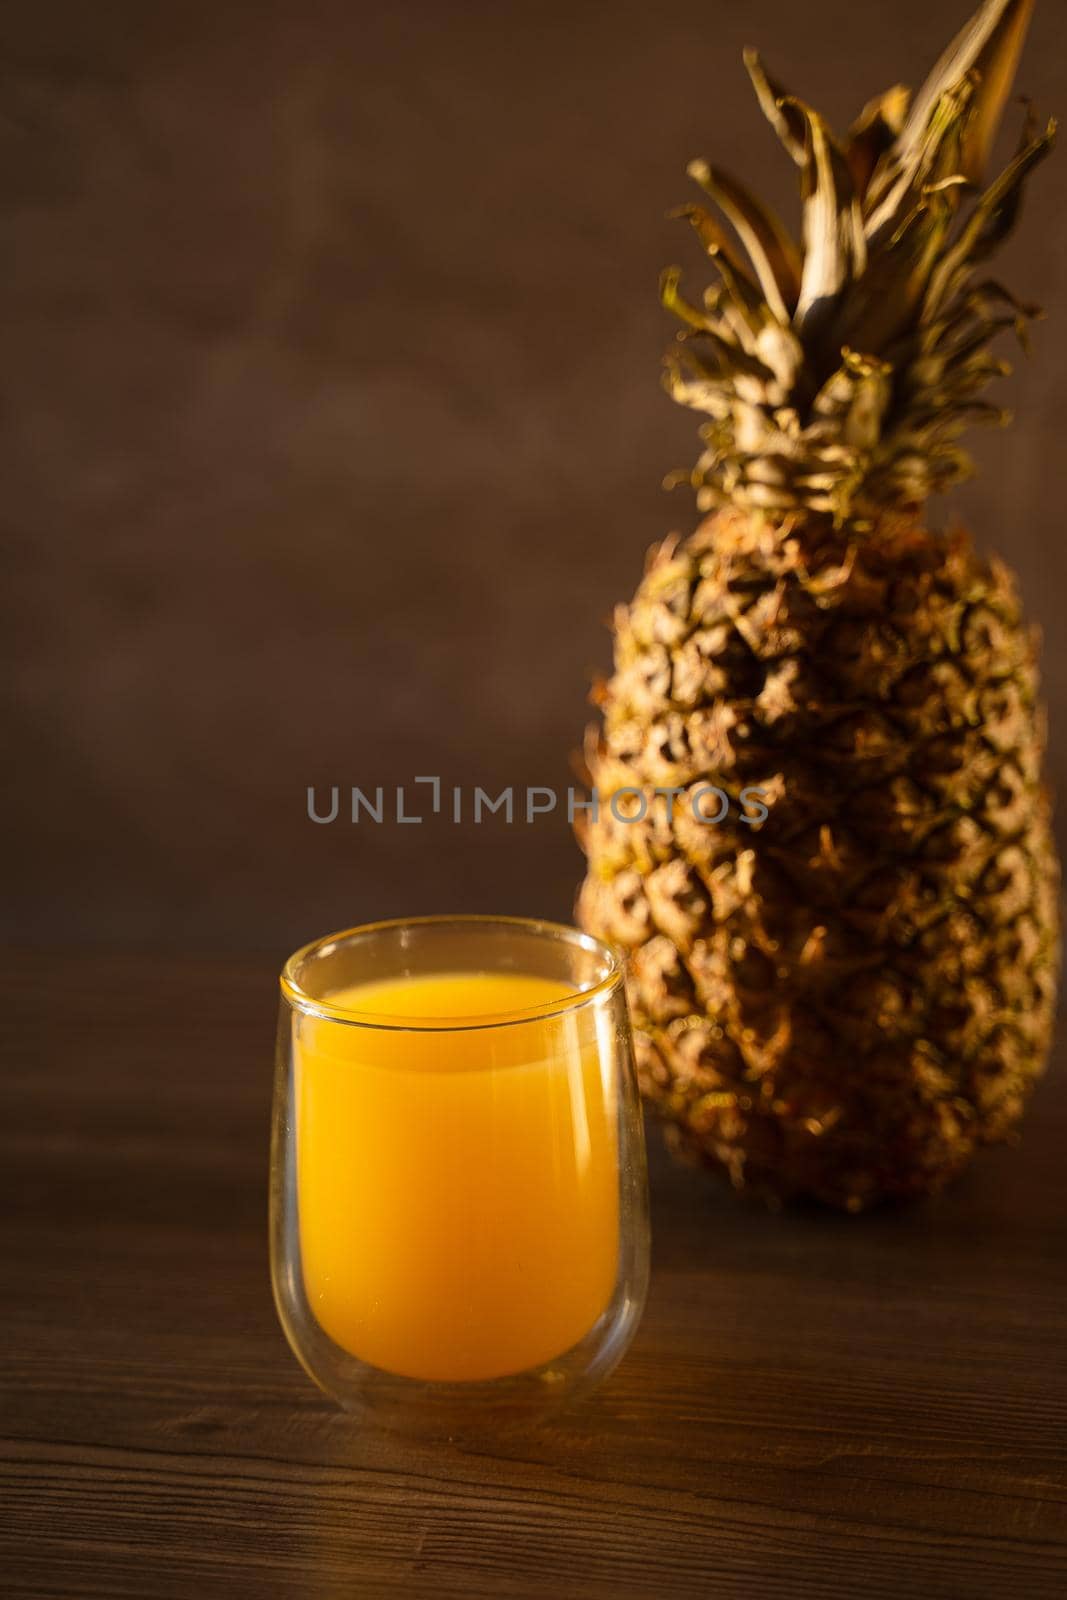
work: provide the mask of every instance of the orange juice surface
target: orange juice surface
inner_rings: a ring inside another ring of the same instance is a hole
[[[426,1380],[482,1380],[519,1372],[558,1357],[583,1337],[606,1308],[616,1278],[618,1246],[618,1178],[615,1098],[607,1049],[597,1050],[597,1028],[607,1025],[601,1008],[591,1005],[533,1019],[496,1021],[571,994],[552,980],[525,974],[443,974],[364,984],[330,994],[329,1004],[387,1019],[493,1020],[496,1025],[458,1029],[365,1027],[299,1015],[294,1022],[297,1069],[297,1175],[303,1276],[309,1303],[323,1331],[352,1355],[383,1370]]]

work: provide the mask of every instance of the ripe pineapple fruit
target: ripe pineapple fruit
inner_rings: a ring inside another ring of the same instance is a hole
[[[643,1092],[665,1116],[674,1146],[728,1172],[737,1187],[817,1198],[855,1212],[882,1198],[932,1191],[961,1170],[978,1145],[1012,1132],[1048,1051],[1056,985],[1058,875],[1041,772],[1044,736],[1034,649],[1008,569],[978,556],[965,532],[935,533],[924,519],[924,503],[970,469],[958,439],[968,421],[1002,417],[978,395],[1005,368],[988,345],[1007,326],[1024,338],[1032,311],[979,269],[1013,225],[1025,179],[1050,149],[1056,128],[1027,124],[1015,159],[987,190],[976,191],[1017,64],[1033,0],[987,0],[914,97],[897,87],[870,104],[841,143],[818,114],[777,85],[751,51],[745,59],[762,107],[802,175],[803,249],[740,183],[702,161],[688,170],[744,245],[748,260],[709,209],[684,209],[718,277],[699,305],[682,298],[678,269],[665,273],[662,299],[685,325],[666,363],[670,394],[702,414],[705,450],[691,478],[705,519],[691,537],[653,550],[635,600],[616,614],[614,678],[598,692],[605,722],[586,754],[602,807],[583,832],[590,868],[578,902],[584,927],[626,948]],[[730,815],[717,826],[698,819],[724,809],[707,784],[731,797]]]

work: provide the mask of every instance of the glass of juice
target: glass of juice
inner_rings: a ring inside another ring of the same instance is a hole
[[[649,1242],[644,1142],[621,965],[610,948],[576,930],[544,922],[492,917],[432,917],[373,924],[321,939],[292,955],[282,973],[271,1165],[271,1256],[275,1302],[289,1343],[311,1377],[343,1407],[399,1427],[456,1429],[469,1422],[533,1420],[595,1386],[615,1367],[635,1333],[647,1289]]]

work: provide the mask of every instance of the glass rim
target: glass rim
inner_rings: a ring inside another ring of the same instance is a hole
[[[612,946],[579,928],[545,919],[486,914],[441,914],[385,919],[362,924],[312,940],[291,954],[284,964],[279,980],[283,999],[300,1013],[347,1025],[383,1031],[463,1033],[490,1028],[513,1027],[570,1014],[616,991],[624,981],[623,959]],[[457,925],[523,933],[571,945],[602,957],[606,969],[603,977],[592,985],[560,998],[525,1007],[450,1017],[400,1016],[377,1012],[363,1012],[310,995],[297,978],[297,969],[305,962],[330,953],[330,947],[360,938],[409,928],[424,929]]]

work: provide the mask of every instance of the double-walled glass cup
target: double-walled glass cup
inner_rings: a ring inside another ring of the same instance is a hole
[[[637,1328],[647,1287],[649,1243],[644,1142],[621,968],[610,948],[570,928],[512,918],[455,917],[374,924],[321,940],[294,954],[282,973],[271,1170],[271,1273],[279,1316],[292,1348],[312,1378],[344,1407],[405,1427],[531,1420],[594,1386],[616,1366]]]

